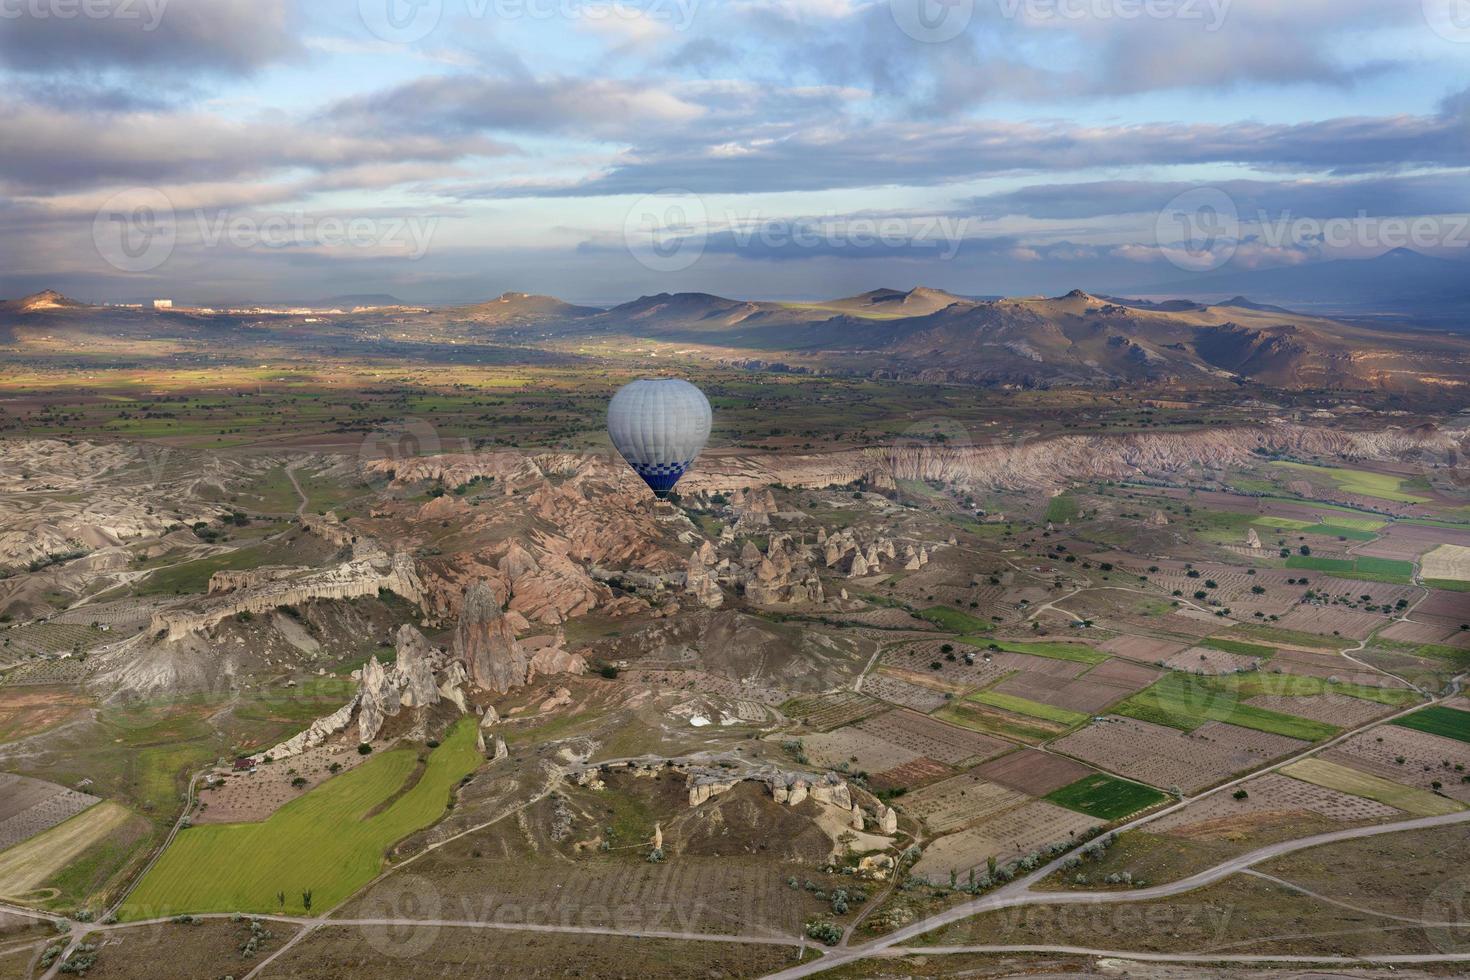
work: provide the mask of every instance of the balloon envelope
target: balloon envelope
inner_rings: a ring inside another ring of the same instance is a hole
[[[608,431],[613,444],[628,463],[659,497],[664,497],[691,466],[705,445],[711,428],[712,414],[708,400],[695,385],[680,379],[646,379],[632,382],[619,390],[611,400],[608,410]]]

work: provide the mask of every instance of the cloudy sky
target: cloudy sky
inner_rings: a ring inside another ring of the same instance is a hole
[[[95,301],[170,295],[182,301],[298,300],[386,291],[411,302],[460,303],[518,289],[603,304],[650,292],[695,289],[745,297],[802,298],[925,284],[971,294],[1125,290],[1215,270],[1264,268],[1374,255],[1400,245],[1452,259],[1470,254],[1470,137],[1470,0],[228,0],[0,0],[0,297],[52,286]]]

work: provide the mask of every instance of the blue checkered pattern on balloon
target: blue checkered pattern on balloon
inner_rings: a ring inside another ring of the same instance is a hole
[[[668,493],[692,464],[693,460],[685,462],[650,464],[633,464],[634,469],[656,493]]]

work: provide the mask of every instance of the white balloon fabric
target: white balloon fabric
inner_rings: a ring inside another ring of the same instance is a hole
[[[613,444],[627,462],[660,498],[665,497],[693,463],[706,444],[711,428],[712,414],[709,402],[699,388],[681,379],[645,379],[628,383],[613,396],[608,409],[608,431]]]

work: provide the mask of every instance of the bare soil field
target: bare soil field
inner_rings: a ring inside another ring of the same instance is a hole
[[[1355,735],[1339,745],[1323,753],[1321,757],[1392,781],[1426,790],[1434,790],[1433,783],[1438,781],[1441,785],[1437,792],[1470,804],[1470,784],[1462,781],[1470,771],[1470,744],[1388,723]]]
[[[1279,620],[1279,626],[1286,629],[1328,636],[1341,636],[1356,640],[1367,638],[1374,630],[1386,622],[1386,618],[1380,614],[1348,609],[1338,606],[1299,604]]]
[[[1212,648],[1195,646],[1168,658],[1165,663],[1170,669],[1200,674],[1221,674],[1230,673],[1245,669],[1256,663],[1258,658],[1223,651]]]
[[[974,772],[978,776],[1019,792],[1039,797],[1072,783],[1092,773],[1092,769],[1068,757],[1029,748],[1024,748],[978,767]]]
[[[1280,695],[1259,695],[1245,701],[1248,705],[1328,723],[1344,728],[1356,727],[1392,712],[1394,708],[1379,703],[1332,692],[1300,698]]]
[[[864,682],[864,691],[882,700],[924,713],[928,713],[944,704],[946,691],[943,687],[924,684],[917,678],[910,680],[896,673],[885,671],[879,671],[868,675]]]
[[[72,688],[47,688],[14,686],[8,683],[0,689],[0,743],[43,732],[80,716],[92,705],[92,699]]]
[[[1024,805],[1032,799],[1027,795],[988,781],[975,769],[912,792],[896,802],[899,808],[922,821],[933,832],[943,833],[981,821]]]
[[[877,734],[851,727],[847,727],[828,733],[816,733],[802,736],[801,742],[806,755],[814,764],[830,768],[845,765],[869,773],[889,770],[906,765],[919,759],[921,753],[894,743]]]
[[[909,789],[929,783],[953,774],[953,769],[931,759],[921,757],[908,763],[881,772],[871,773],[869,777],[869,784],[876,792],[901,788]]]
[[[1188,793],[1220,781],[1232,774],[1264,764],[1274,758],[1307,747],[1306,742],[1218,722],[1207,722],[1190,735],[1175,729],[1111,715],[1053,743],[1053,748],[1098,766],[1160,788],[1178,786]]]
[[[1402,812],[1388,805],[1301,781],[1274,772],[1262,774],[1241,786],[1249,795],[1243,799],[1236,799],[1230,793],[1218,793],[1194,802],[1153,822],[1149,830],[1160,833],[1173,833],[1194,838],[1220,832],[1237,832],[1252,821],[1268,816],[1284,819],[1309,812],[1334,821],[1352,824],[1370,822],[1403,816]]]
[[[1414,620],[1436,623],[1440,623],[1457,630],[1463,625],[1470,624],[1470,592],[1463,592],[1440,590],[1430,590],[1429,596],[1414,609]]]
[[[237,923],[224,919],[210,919],[188,924],[171,922],[110,933],[97,939],[96,963],[85,975],[106,980],[194,980],[198,978],[230,975],[243,976],[297,934],[298,928],[290,923],[261,921],[261,928],[270,935],[257,940],[257,952],[252,956],[243,955],[242,948],[252,936],[248,920]]]
[[[691,977],[758,977],[798,962],[795,946],[621,938],[615,936],[526,933],[487,929],[421,927],[400,932],[366,930],[354,927],[331,927],[305,939],[259,975],[260,980],[348,980],[383,970],[386,946],[394,980],[439,980],[451,976],[536,978],[541,977],[582,976],[648,980],[686,980]],[[412,950],[411,955],[393,954],[393,949]]]
[[[1448,529],[1396,523],[1384,528],[1379,534],[1378,539],[1357,549],[1358,554],[1370,556],[1412,561],[1446,541],[1453,532]],[[1465,544],[1470,542],[1460,541]]]
[[[1116,656],[1143,663],[1155,663],[1166,660],[1189,648],[1191,644],[1181,641],[1138,635],[1125,634],[1114,638],[1100,645],[1099,649]]]
[[[1448,644],[1450,640],[1459,636],[1461,632],[1457,627],[1452,627],[1438,623],[1423,623],[1410,620],[1394,622],[1379,633],[1380,637],[1397,642],[1416,644]]]
[[[57,784],[6,773],[0,773],[0,851],[10,848],[73,817],[100,801],[98,797],[72,790]]]
[[[989,857],[995,857],[1001,865],[1016,860],[1049,843],[1070,840],[1099,823],[1096,819],[1040,800],[1036,800],[930,843],[913,869],[913,873],[936,882],[948,882],[952,871],[962,883],[973,868],[978,873],[985,871]]]
[[[913,753],[915,757],[922,756],[957,767],[977,764],[1012,749],[1011,743],[982,734],[962,729],[908,710],[897,709],[859,723],[856,728]]]

